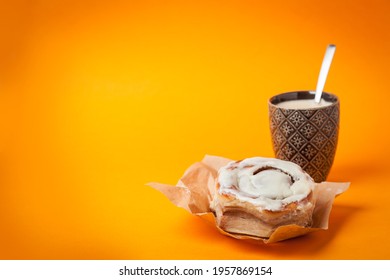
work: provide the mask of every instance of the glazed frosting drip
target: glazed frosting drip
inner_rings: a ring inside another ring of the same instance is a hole
[[[271,158],[254,157],[246,159],[242,161],[232,162],[220,169],[218,178],[219,186],[219,193],[231,195],[242,201],[247,201],[261,208],[273,211],[280,210],[284,206],[292,202],[299,201],[307,197],[314,187],[314,183],[310,176],[305,173],[299,166],[294,163]]]

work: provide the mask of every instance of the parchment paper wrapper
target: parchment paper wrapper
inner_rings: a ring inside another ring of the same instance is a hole
[[[210,203],[216,190],[215,188],[218,175],[218,170],[233,160],[216,156],[206,155],[201,162],[196,162],[188,168],[178,182],[176,186],[158,183],[148,183],[148,185],[161,192],[174,204],[185,209],[195,215],[201,216],[209,220],[215,218],[210,207]],[[313,214],[313,222],[311,227],[305,227],[294,225],[287,225],[278,227],[269,238],[262,238],[253,236],[229,233],[220,228],[215,224],[221,233],[237,239],[249,239],[262,241],[266,243],[270,243],[285,240],[319,230],[326,230],[328,227],[328,222],[333,202],[336,196],[346,191],[351,183],[343,183],[323,182],[317,183],[314,190],[314,194],[317,198]]]

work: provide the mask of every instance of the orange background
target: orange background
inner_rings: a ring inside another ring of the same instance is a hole
[[[389,138],[389,54],[390,6],[388,0],[311,1],[75,1],[10,0],[0,2],[0,259],[390,259],[390,211]],[[206,153],[236,159],[255,156],[273,156],[268,124],[267,99],[273,95],[286,91],[314,89],[325,49],[330,42],[338,46],[324,90],[337,94],[341,101],[341,126],[338,150],[328,181],[351,181],[351,188],[335,201],[328,230],[272,245],[254,245],[223,236],[209,224],[170,203],[162,194],[144,185],[151,180],[174,185],[189,165],[202,159]]]

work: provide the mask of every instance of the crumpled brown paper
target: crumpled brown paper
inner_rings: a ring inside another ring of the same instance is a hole
[[[188,168],[178,182],[176,186],[158,183],[149,183],[148,185],[161,192],[174,204],[185,209],[194,215],[198,215],[208,219],[215,217],[210,208],[210,203],[216,190],[215,189],[219,169],[233,160],[221,157],[206,155],[201,162],[196,162]],[[334,198],[348,189],[350,183],[342,183],[322,182],[315,185],[314,194],[317,198],[313,214],[313,222],[312,227],[305,227],[294,225],[287,225],[278,227],[269,238],[263,238],[247,235],[233,234],[225,231],[216,225],[220,232],[226,235],[239,239],[244,239],[261,240],[266,243],[271,243],[284,240],[302,235],[319,230],[324,230],[328,228],[328,222]]]

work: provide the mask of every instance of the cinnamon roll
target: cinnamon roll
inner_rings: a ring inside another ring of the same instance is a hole
[[[216,218],[217,224],[221,229],[229,233],[268,238],[277,227],[285,225],[296,225],[310,228],[312,221],[312,215],[315,204],[313,192],[315,184],[312,178],[295,163],[272,158],[254,157],[232,162],[219,169],[216,190],[210,206]]]

